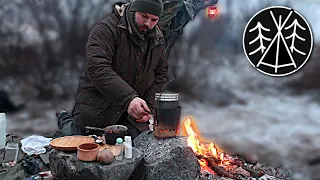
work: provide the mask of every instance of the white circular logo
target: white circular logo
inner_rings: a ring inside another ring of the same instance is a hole
[[[281,6],[273,6],[264,9],[255,14],[249,21],[244,31],[243,38],[243,48],[248,60],[256,69],[265,74],[272,76],[285,76],[293,73],[300,69],[308,60],[311,54],[313,46],[313,40],[312,31],[308,23],[302,15],[295,10]]]

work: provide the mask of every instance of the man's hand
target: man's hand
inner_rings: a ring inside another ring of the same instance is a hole
[[[141,118],[136,120],[136,122],[148,122],[150,120],[151,116],[152,115],[148,114],[146,115],[145,115]]]
[[[127,111],[130,116],[134,118],[139,120],[142,119],[146,121],[141,121],[140,122],[144,122],[148,121],[150,119],[146,120],[149,115],[151,117],[149,114],[150,114],[150,110],[147,105],[145,101],[142,99],[138,97],[135,97],[130,103]]]

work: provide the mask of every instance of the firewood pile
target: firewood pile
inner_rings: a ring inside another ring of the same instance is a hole
[[[197,155],[201,165],[206,165],[201,167],[201,180],[225,180],[229,179],[244,180],[280,180],[278,179],[285,180],[291,180],[292,178],[287,170],[285,170],[279,167],[277,168],[263,164],[257,163],[259,162],[253,164],[248,162],[243,159],[236,156],[227,156],[230,162],[225,165],[221,165],[222,161],[212,156],[210,157],[205,157],[202,155]]]

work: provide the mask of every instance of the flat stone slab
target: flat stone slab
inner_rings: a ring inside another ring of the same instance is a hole
[[[50,168],[51,172],[55,179],[60,180],[72,180],[70,179],[79,180],[121,180],[125,180],[129,178],[131,174],[136,168],[139,164],[143,156],[142,152],[135,148],[133,148],[133,159],[127,159],[123,158],[123,160],[118,161],[114,159],[113,162],[107,165],[103,165],[97,162],[98,161],[92,162],[84,162],[77,159],[76,152],[71,152],[73,153],[60,151],[54,149],[50,152],[49,156],[50,164]]]
[[[143,159],[137,169],[133,173],[131,180],[194,180],[199,178],[200,174],[200,165],[197,158],[190,147],[187,144],[187,137],[176,137],[164,139],[158,139],[154,136],[152,131],[147,131],[139,135],[134,141],[134,146],[140,150],[144,155]]]

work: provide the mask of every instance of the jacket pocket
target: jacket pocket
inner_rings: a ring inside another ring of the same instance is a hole
[[[80,91],[76,99],[77,103],[81,104],[88,108],[88,111],[94,111],[101,110],[103,111],[107,109],[110,103],[105,97],[101,95],[91,94],[85,93]]]
[[[82,127],[89,126],[101,127],[105,127],[103,123],[105,112],[106,112],[108,108],[110,103],[109,102],[105,97],[101,95],[91,94],[81,91],[79,91],[76,100],[74,112],[74,116],[77,124],[78,125]]]

